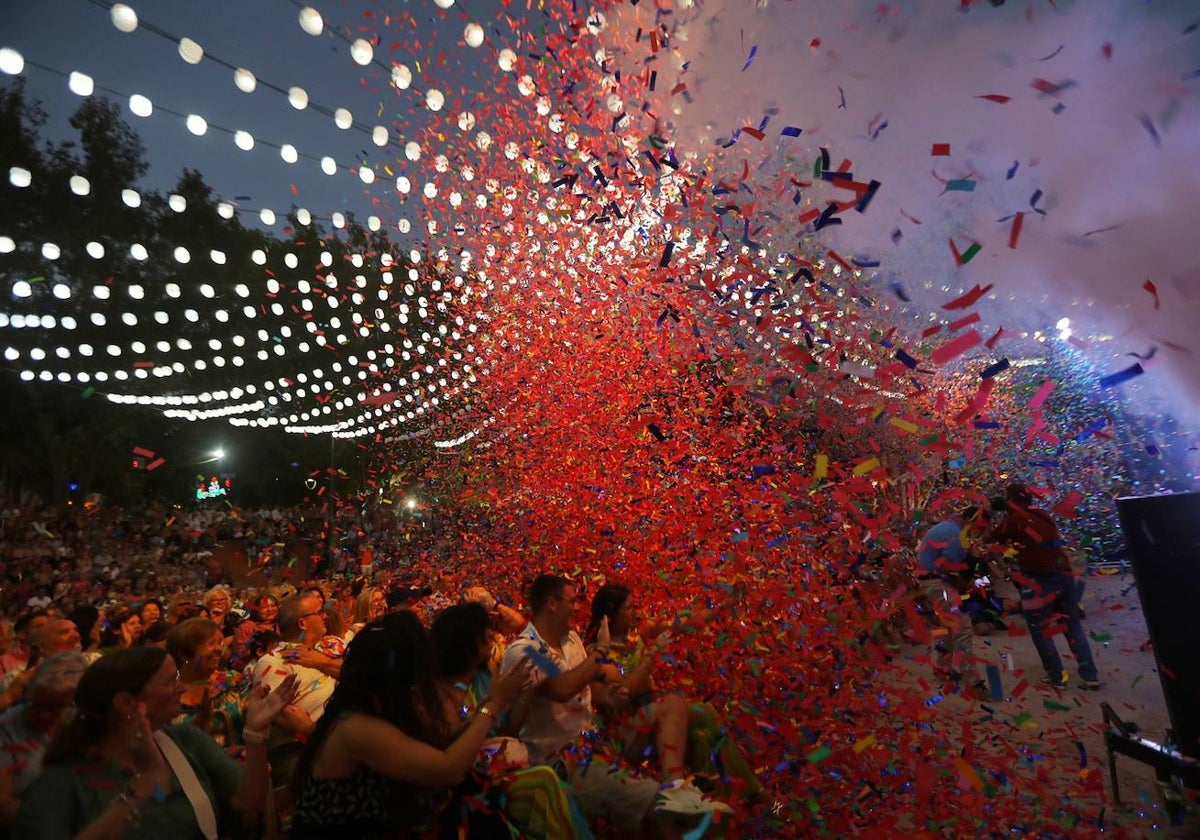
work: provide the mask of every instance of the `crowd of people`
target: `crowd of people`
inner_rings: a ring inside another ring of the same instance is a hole
[[[710,703],[655,689],[654,661],[670,642],[666,625],[639,616],[635,593],[612,583],[595,592],[584,636],[574,630],[585,594],[566,578],[541,574],[527,591],[499,600],[484,588],[441,579],[415,581],[351,553],[325,577],[250,589],[228,585],[210,552],[223,541],[240,541],[252,559],[263,535],[273,544],[293,520],[286,514],[183,514],[165,510],[10,511],[4,522],[6,632],[0,662],[0,823],[13,837],[330,836],[547,837],[678,836],[762,795],[762,786]]]
[[[539,574],[525,592],[496,593],[452,575],[417,578],[358,549],[319,578],[250,588],[230,586],[209,552],[222,541],[240,541],[251,559],[304,527],[305,515],[290,511],[179,513],[154,511],[28,512],[5,515],[5,636],[0,665],[0,822],[13,837],[372,836],[489,837],[700,836],[710,824],[766,795],[757,773],[712,702],[657,687],[654,665],[678,635],[708,619],[700,612],[664,617],[642,615],[636,590],[610,580],[588,593],[582,583],[553,574]],[[1054,522],[1024,485],[1011,485],[1004,497],[970,504],[928,529],[905,573],[914,576],[933,625],[937,675],[967,691],[984,691],[972,654],[972,597],[983,600],[991,614],[1022,613],[1052,688],[1069,679],[1053,637],[1065,634],[1085,688],[1100,686],[1080,621],[1079,590]]]

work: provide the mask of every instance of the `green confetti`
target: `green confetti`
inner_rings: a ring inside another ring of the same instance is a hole
[[[1044,700],[1043,704],[1045,708],[1058,711],[1070,711],[1071,707],[1051,700]]]
[[[87,399],[95,393],[95,388],[89,385],[83,392],[81,396],[82,399]]]
[[[808,754],[806,758],[811,764],[816,764],[823,760],[830,755],[832,751],[829,747],[822,746]]]
[[[981,245],[978,243],[974,243],[961,255],[961,264],[964,265],[971,261],[981,250]]]
[[[1112,635],[1107,633],[1099,633],[1092,631],[1088,633],[1091,640],[1098,643],[1104,643],[1112,640]]]

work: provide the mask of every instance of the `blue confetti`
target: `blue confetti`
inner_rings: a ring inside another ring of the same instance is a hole
[[[1130,367],[1116,373],[1101,378],[1098,383],[1100,388],[1110,388],[1115,387],[1144,373],[1144,370],[1139,362]]]
[[[753,62],[756,56],[757,50],[757,45],[753,45],[749,53],[747,60],[742,68],[742,72],[749,68]]]
[[[1151,119],[1145,114],[1140,114],[1138,118],[1141,124],[1151,136],[1155,146],[1161,146],[1161,138]]]

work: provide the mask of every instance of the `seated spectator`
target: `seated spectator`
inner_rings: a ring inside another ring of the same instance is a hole
[[[100,656],[100,639],[102,626],[100,610],[93,605],[83,605],[71,612],[69,618],[76,626],[81,638],[82,650],[89,664]]]
[[[387,611],[387,598],[382,589],[375,587],[367,587],[362,590],[356,601],[353,621],[351,627],[352,633],[358,633],[366,624],[381,618]]]
[[[673,717],[681,698],[675,694],[661,695],[656,689],[652,673],[655,654],[666,641],[665,624],[650,624],[648,630],[657,643],[648,646],[639,631],[640,619],[630,590],[621,584],[605,584],[596,592],[591,605],[591,618],[586,635],[588,642],[606,644],[611,654],[601,670],[602,684],[621,686],[629,700],[609,710],[622,725],[617,728],[623,753],[637,755],[645,753],[646,733],[654,732],[659,756],[669,755],[675,746],[662,740],[660,721]],[[753,798],[764,790],[735,741],[728,735],[716,709],[710,703],[685,703],[686,745],[681,754],[687,769],[726,795],[734,792],[726,781],[732,782],[742,796]],[[664,757],[664,772],[668,762]]]
[[[142,605],[139,613],[143,626],[148,627],[164,617],[161,604],[156,598],[149,598]]]
[[[13,646],[0,657],[1,685],[5,684],[27,669],[31,654],[30,635],[42,624],[49,620],[49,614],[44,610],[33,610],[23,613],[13,624]]]
[[[402,586],[392,590],[386,597],[387,612],[406,611],[417,611],[422,601],[431,595],[433,591],[430,587]]]
[[[224,641],[220,627],[210,619],[194,618],[183,622],[170,630],[166,637],[166,647],[178,666],[183,687],[181,699],[181,713],[175,722],[188,722],[207,732],[221,746],[234,753],[242,746],[243,710],[249,683],[239,671],[221,669],[221,658]]]
[[[109,612],[107,621],[102,629],[101,638],[101,650],[106,651],[125,649],[135,645],[140,638],[143,630],[140,617],[131,607],[122,606],[115,608]]]
[[[477,767],[481,773],[490,776],[488,790],[490,800],[507,813],[523,837],[544,838],[586,838],[591,836],[581,814],[557,774],[545,764],[530,768],[528,752],[518,740],[506,736],[511,732],[508,721],[502,720],[491,728],[489,738],[485,741]],[[467,602],[439,611],[432,624],[431,633],[437,657],[438,687],[443,698],[448,725],[453,729],[467,725],[489,695],[494,677],[488,663],[491,631],[488,611],[478,602]]]
[[[13,639],[13,646],[0,659],[0,665],[5,671],[14,663],[23,666],[28,652],[28,642],[29,634],[36,628],[37,624],[49,617],[46,610],[35,609],[22,612],[12,625]]]
[[[592,819],[601,818],[618,831],[633,833],[671,830],[673,815],[702,815],[731,810],[727,805],[705,797],[683,778],[668,779],[665,785],[636,774],[619,772],[612,762],[612,748],[596,736],[591,685],[601,677],[601,651],[587,650],[571,625],[577,599],[575,586],[563,578],[543,573],[533,582],[528,596],[533,619],[506,651],[503,666],[508,670],[524,659],[531,661],[537,688],[519,731],[533,762],[553,765],[566,778],[585,815]]]
[[[228,625],[236,620],[231,610],[232,604],[231,595],[229,589],[223,586],[216,586],[208,590],[203,597],[203,603],[208,611],[208,617],[222,629],[224,637],[233,637],[235,628]]]
[[[347,636],[352,636],[346,629],[345,622],[335,601],[326,601],[324,609],[326,632],[324,636],[314,647],[314,651],[331,659],[339,660],[344,658],[347,642]]]
[[[199,617],[208,617],[209,613],[202,603],[197,603],[192,597],[183,597],[175,601],[172,605],[169,619],[172,623],[177,624],[190,618]]]
[[[22,794],[41,771],[45,751],[58,726],[63,713],[72,706],[76,687],[88,665],[81,653],[60,653],[49,657],[37,667],[29,682],[22,702],[0,715],[0,829],[7,830],[15,820]]]
[[[330,837],[406,836],[469,837],[510,836],[496,833],[495,817],[477,806],[466,808],[466,815],[453,805],[450,788],[464,780],[498,715],[505,712],[528,678],[529,666],[521,665],[495,679],[490,696],[457,739],[452,737],[444,723],[435,681],[436,671],[429,635],[415,615],[402,611],[367,625],[348,646],[341,679],[308,742],[296,774],[293,840]],[[467,818],[466,835],[459,834],[462,820]]]
[[[262,687],[274,688],[287,679],[294,677],[299,687],[293,702],[276,720],[270,736],[271,762],[277,786],[291,779],[305,739],[310,737],[316,724],[320,720],[337,682],[333,677],[296,660],[301,654],[321,657],[310,650],[325,634],[322,604],[316,597],[297,596],[284,602],[278,611],[281,642],[270,652],[260,658],[253,671],[254,691]]]
[[[152,646],[165,647],[166,636],[172,627],[172,625],[165,621],[157,621],[152,624],[146,626],[139,641],[139,644]]]
[[[169,723],[178,715],[181,689],[176,665],[162,648],[139,646],[110,653],[88,668],[75,691],[76,713],[55,736],[46,753],[44,772],[25,790],[13,834],[27,840],[59,840],[76,837],[162,838],[215,836],[218,829],[231,833],[245,816],[261,811],[268,791],[265,733],[280,710],[293,699],[296,680],[288,679],[273,692],[258,691],[247,704],[246,759],[242,767],[195,726]],[[188,780],[203,792],[194,806],[179,779]]]
[[[235,630],[231,647],[231,659],[239,662],[246,656],[248,640],[256,633],[269,630],[278,632],[279,600],[273,595],[264,592],[258,595],[249,605],[250,617],[238,623]]]
[[[470,587],[462,592],[462,601],[478,603],[486,609],[489,619],[490,635],[490,652],[487,665],[493,671],[498,669],[510,639],[522,629],[527,622],[525,618],[520,612],[501,602],[484,587]]]
[[[0,689],[4,690],[0,697],[0,709],[7,709],[21,699],[27,683],[33,673],[33,669],[43,657],[61,653],[77,652],[81,650],[80,637],[77,629],[71,621],[61,618],[47,618],[43,621],[37,623],[29,638],[30,658],[28,668],[20,672],[10,671],[0,683]]]

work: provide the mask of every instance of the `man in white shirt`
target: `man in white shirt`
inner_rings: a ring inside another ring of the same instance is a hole
[[[584,814],[590,818],[603,816],[609,825],[629,833],[676,827],[658,824],[679,815],[698,816],[731,809],[722,803],[704,797],[685,780],[675,780],[665,785],[618,769],[591,755],[599,737],[593,728],[593,710],[590,684],[600,678],[599,652],[586,650],[580,637],[570,628],[577,599],[576,587],[564,578],[543,574],[535,580],[528,595],[533,619],[507,649],[500,669],[502,673],[527,658],[533,666],[534,693],[521,721],[520,736],[533,762],[554,765],[566,779]],[[514,717],[523,713],[514,709]]]
[[[277,619],[282,640],[272,652],[261,657],[255,667],[253,675],[253,686],[265,685],[272,691],[291,674],[297,675],[298,691],[295,701],[278,715],[273,723],[269,742],[269,755],[275,779],[290,779],[288,767],[293,768],[302,750],[303,740],[311,733],[336,685],[336,680],[324,672],[296,663],[296,654],[311,653],[312,647],[324,637],[326,629],[321,600],[313,595],[297,595],[286,600],[280,605]]]

